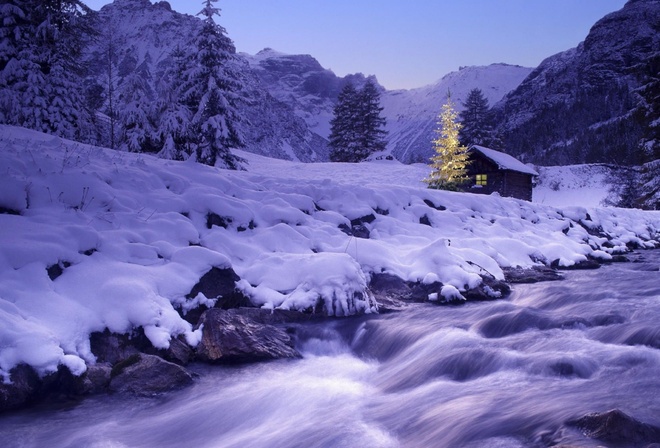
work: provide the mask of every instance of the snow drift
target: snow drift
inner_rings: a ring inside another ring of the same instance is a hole
[[[371,273],[389,273],[410,281],[443,282],[448,297],[478,286],[486,273],[502,280],[504,267],[557,263],[566,267],[593,257],[606,260],[630,244],[651,248],[660,228],[660,212],[614,209],[556,208],[500,197],[426,190],[420,180],[427,174],[425,166],[405,166],[393,160],[358,164],[301,164],[241,153],[250,162],[246,171],[233,172],[186,162],[176,162],[89,146],[19,128],[0,126],[0,367],[4,380],[15,365],[26,362],[43,375],[63,365],[78,374],[96,360],[90,349],[89,334],[106,329],[123,334],[141,326],[154,347],[166,348],[172,338],[182,334],[193,347],[201,335],[179,314],[201,304],[213,305],[215,297],[186,298],[195,284],[213,267],[234,269],[241,279],[237,285],[258,307],[322,311],[332,316],[378,311],[368,287]],[[369,235],[352,231],[358,225]]]

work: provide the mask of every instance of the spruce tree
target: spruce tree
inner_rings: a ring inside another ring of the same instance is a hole
[[[384,129],[386,121],[381,115],[383,109],[380,105],[380,94],[372,80],[368,80],[359,92],[350,83],[346,84],[338,96],[338,100],[334,108],[329,143],[332,150],[330,156],[331,161],[340,162],[359,162],[364,160],[374,153],[385,149],[386,143],[385,139],[386,133]]]
[[[171,63],[160,80],[157,87],[158,93],[158,99],[156,103],[157,129],[155,136],[161,149],[158,155],[163,158],[177,160],[184,160],[192,154],[194,141],[188,130],[192,116],[191,108],[187,107],[182,100],[182,93],[181,82],[184,78],[188,59],[186,53],[181,47],[177,46],[170,55]]]
[[[459,113],[462,127],[459,133],[459,139],[462,145],[467,146],[475,145],[488,146],[499,146],[497,145],[492,145],[493,141],[493,130],[488,119],[488,109],[489,111],[488,101],[484,96],[482,91],[477,88],[473,88],[468,94],[467,98],[463,104],[464,110]]]
[[[333,111],[333,117],[331,121],[331,132],[329,138],[329,144],[331,148],[330,160],[334,162],[358,162],[361,160],[359,152],[359,131],[357,125],[359,120],[358,113],[358,92],[351,83],[347,83],[342,89],[339,95]]]
[[[0,122],[26,127],[77,140],[90,141],[94,139],[93,115],[86,105],[86,97],[83,88],[84,69],[79,62],[82,51],[87,42],[84,36],[90,36],[92,29],[90,21],[94,13],[78,0],[8,0],[1,6],[0,13],[2,19],[0,35],[3,42],[0,47]]]
[[[449,96],[443,107],[438,120],[438,127],[435,131],[438,137],[433,142],[435,154],[431,159],[431,173],[424,181],[432,188],[450,190],[457,190],[468,180],[467,173],[467,166],[469,162],[468,148],[460,144],[458,136],[462,125],[457,120],[458,115]]]
[[[380,115],[384,108],[380,106],[380,94],[376,86],[370,78],[361,90],[358,97],[359,101],[358,105],[360,122],[362,124],[360,152],[363,160],[376,152],[384,150],[386,146],[385,136],[388,135],[384,128],[386,123],[386,119]]]
[[[235,48],[232,41],[226,35],[226,30],[214,22],[213,17],[220,14],[220,10],[212,5],[218,0],[205,0],[203,10],[197,14],[203,17],[203,24],[194,42],[196,53],[192,56],[189,67],[184,74],[185,80],[181,100],[191,111],[191,122],[187,129],[187,140],[194,141],[194,150],[198,161],[205,164],[214,165],[219,161],[231,169],[238,169],[242,160],[231,153],[231,149],[244,146],[243,140],[238,131],[236,125],[240,118],[237,107],[241,100],[240,93],[243,87],[239,72],[235,67]]]

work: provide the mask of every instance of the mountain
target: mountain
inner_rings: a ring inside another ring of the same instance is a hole
[[[387,120],[387,128],[389,135],[388,151],[396,158],[405,163],[421,162],[426,163],[433,154],[431,142],[434,137],[434,131],[437,127],[436,122],[442,106],[446,102],[449,91],[457,111],[463,110],[462,104],[471,89],[479,88],[492,106],[506,94],[515,88],[532,72],[532,68],[503,64],[493,64],[488,66],[461,67],[457,72],[449,73],[434,84],[416,89],[389,91],[382,96],[383,113]]]
[[[653,116],[644,110],[645,102],[655,102],[655,111],[658,111],[658,98],[644,99],[642,94],[644,87],[658,78],[658,63],[660,56],[660,0],[631,0],[620,10],[604,17],[593,26],[585,40],[574,48],[547,58],[522,83],[495,106],[496,128],[502,135],[508,152],[526,161],[546,165],[601,162],[608,163],[639,164],[646,158],[637,149]]]
[[[113,74],[114,89],[120,90],[123,82],[133,73],[138,72],[148,86],[147,93],[152,101],[156,97],[157,88],[169,66],[173,63],[172,52],[177,47],[185,48],[202,24],[199,18],[173,11],[168,3],[163,1],[153,4],[148,0],[116,0],[100,9],[98,17],[101,36],[89,48],[86,57],[87,65],[93,69],[88,83],[95,84],[100,97],[99,102],[104,102],[103,91],[107,92],[109,69]],[[246,88],[242,95],[241,115],[244,121],[238,125],[246,141],[246,150],[275,157],[309,162],[328,159],[327,142],[312,131],[290,106],[274,97],[262,84],[259,78],[243,58],[237,57],[235,62],[239,67]],[[109,47],[113,54],[111,61],[107,60]]]
[[[490,104],[494,104],[510,91],[516,87],[532,72],[531,68],[502,64],[493,64],[488,66],[472,67],[462,67],[459,71],[448,74],[434,84],[415,89],[389,91],[380,86],[383,115],[386,119],[389,142],[387,152],[404,163],[427,162],[432,153],[431,143],[438,113],[446,100],[446,92],[450,92],[458,110],[462,109],[462,103],[471,89],[480,87]],[[367,78],[361,73],[339,77],[329,70],[322,67],[318,61],[309,55],[291,55],[280,53],[272,49],[265,49],[253,56],[242,54],[264,85],[273,96],[294,109],[299,117],[303,118],[312,131],[324,138],[328,138],[333,109],[338,93],[347,81],[361,88]]]
[[[311,55],[287,55],[268,48],[254,55],[238,54],[235,61],[246,85],[241,110],[243,122],[238,125],[246,140],[246,150],[271,157],[308,162],[328,160],[329,149],[327,141],[334,104],[341,89],[347,81],[360,88],[369,77],[359,73],[340,77],[324,67]],[[148,99],[154,101],[157,97],[159,84],[173,62],[172,53],[177,47],[186,48],[202,23],[198,18],[173,11],[168,3],[163,1],[152,4],[149,0],[116,0],[99,11],[99,29],[103,30],[100,37],[87,52],[86,63],[93,69],[88,83],[98,96],[97,103],[102,106],[107,100],[108,85],[121,92],[123,82],[136,73],[146,82]],[[426,162],[432,153],[431,141],[437,115],[446,98],[446,93],[450,90],[459,109],[469,90],[478,86],[492,105],[518,85],[532,70],[527,68],[502,64],[494,64],[486,67],[467,67],[446,76],[434,84],[417,89],[388,91],[380,85],[383,114],[388,121],[389,145],[386,152],[404,162]],[[108,58],[110,48],[114,54]]]

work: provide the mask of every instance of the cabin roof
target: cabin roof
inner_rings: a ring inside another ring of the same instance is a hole
[[[470,149],[478,152],[488,159],[495,163],[500,169],[515,171],[535,176],[539,175],[536,171],[512,156],[492,149],[477,145],[473,145]]]

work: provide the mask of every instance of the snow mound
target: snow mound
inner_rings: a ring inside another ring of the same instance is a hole
[[[257,306],[342,315],[376,312],[378,307],[368,289],[371,273],[390,273],[408,281],[441,282],[444,300],[459,300],[463,292],[480,284],[483,274],[503,279],[502,267],[557,263],[568,266],[591,257],[604,259],[632,244],[651,246],[660,228],[660,213],[615,209],[557,208],[506,198],[427,190],[421,183],[427,168],[385,161],[356,164],[301,164],[241,153],[249,162],[246,172],[232,172],[187,162],[166,161],[145,155],[124,153],[76,143],[19,128],[0,126],[0,155],[2,175],[0,194],[0,373],[7,381],[9,372],[17,363],[28,363],[43,375],[63,365],[78,375],[95,360],[89,341],[90,333],[106,330],[124,334],[141,326],[154,347],[167,348],[171,338],[181,335],[193,346],[200,336],[179,314],[203,303],[212,304],[215,297],[186,297],[202,276],[212,268],[232,268],[241,279],[237,285]]]

